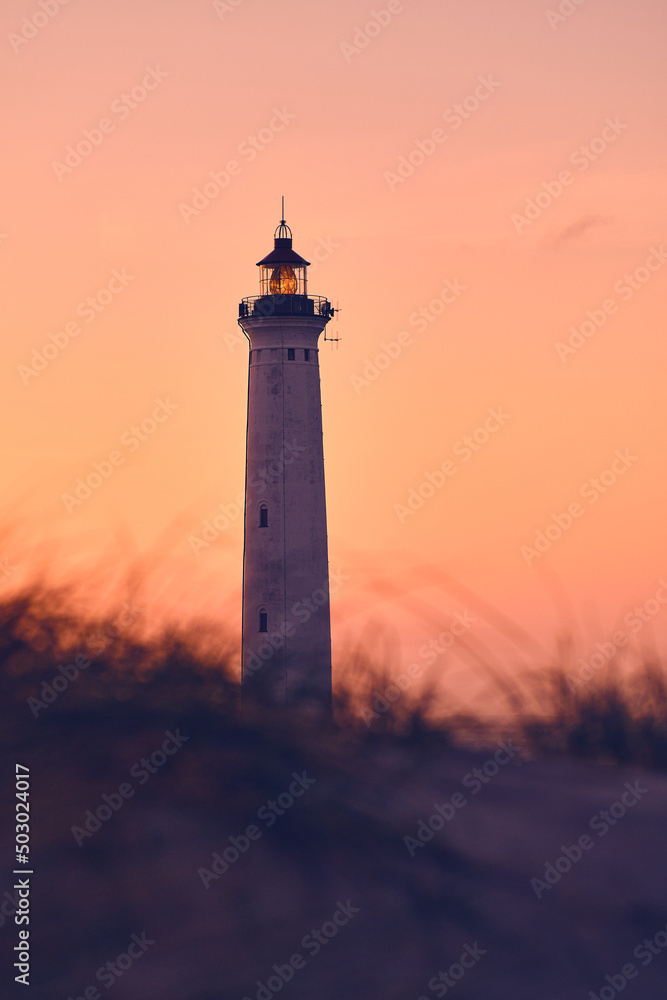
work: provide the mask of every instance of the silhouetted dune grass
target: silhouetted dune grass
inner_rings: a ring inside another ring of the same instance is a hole
[[[245,702],[243,714],[232,670],[232,641],[204,622],[151,634],[130,598],[113,619],[89,620],[72,610],[67,592],[33,588],[0,603],[0,716],[5,775],[11,777],[16,760],[31,767],[32,848],[35,867],[31,926],[36,996],[58,1000],[83,997],[88,987],[122,1000],[269,1000],[273,996],[382,1000],[439,995],[430,981],[465,954],[478,956],[455,987],[460,999],[493,996],[565,1000],[600,987],[631,946],[666,924],[664,878],[647,875],[663,846],[666,782],[635,768],[664,769],[667,719],[664,678],[655,665],[636,675],[630,685],[613,678],[571,691],[562,669],[543,673],[539,681],[547,712],[493,722],[434,709],[435,689],[407,690],[379,712],[373,701],[393,683],[368,650],[357,650],[352,683],[337,687],[335,721]],[[544,898],[536,898],[529,880],[587,829],[591,814],[613,802],[638,773],[650,792],[613,835]],[[13,944],[11,822],[4,836],[6,902],[0,934],[6,969]],[[643,972],[635,997],[655,997],[662,981],[657,965]],[[107,968],[133,942],[141,953],[120,976]],[[533,706],[532,680],[515,683],[515,697]],[[574,765],[571,757],[619,765],[619,769]],[[475,792],[474,768],[486,768]],[[628,881],[615,880],[622,859]],[[493,763],[504,735],[502,765]]]
[[[562,668],[557,667],[548,674],[545,688],[546,719],[523,717],[520,721],[520,734],[534,752],[542,755],[555,753],[605,763],[641,766],[648,769],[667,770],[667,689],[664,669],[653,660],[642,663],[629,677],[623,678],[610,667],[607,673],[582,689],[571,689]]]

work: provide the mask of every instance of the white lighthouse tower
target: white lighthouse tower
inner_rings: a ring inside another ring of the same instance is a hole
[[[247,428],[242,643],[242,686],[277,705],[317,705],[331,710],[331,649],[326,510],[318,340],[334,312],[326,298],[307,294],[307,261],[292,249],[292,234],[283,217],[275,233],[273,250],[259,262],[259,295],[244,298],[239,307],[239,324],[250,342]]]

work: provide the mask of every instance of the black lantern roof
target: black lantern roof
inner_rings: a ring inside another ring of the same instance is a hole
[[[283,264],[288,264],[294,266],[307,266],[311,264],[292,249],[292,234],[283,217],[274,234],[274,249],[270,253],[257,263],[257,266],[267,266]]]

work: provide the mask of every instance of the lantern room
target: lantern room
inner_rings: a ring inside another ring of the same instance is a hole
[[[292,234],[283,217],[274,234],[274,249],[256,265],[260,268],[260,296],[307,295],[307,269],[309,263],[292,249]]]

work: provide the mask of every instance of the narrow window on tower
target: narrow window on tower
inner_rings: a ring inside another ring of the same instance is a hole
[[[259,632],[268,632],[268,613],[264,610],[259,610]]]
[[[295,349],[293,348],[288,348],[288,360],[295,360]]]
[[[263,528],[268,526],[268,507],[265,505],[260,505],[260,515],[259,526]]]
[[[309,357],[310,353],[309,349],[304,349],[304,359],[305,361],[309,361]]]

